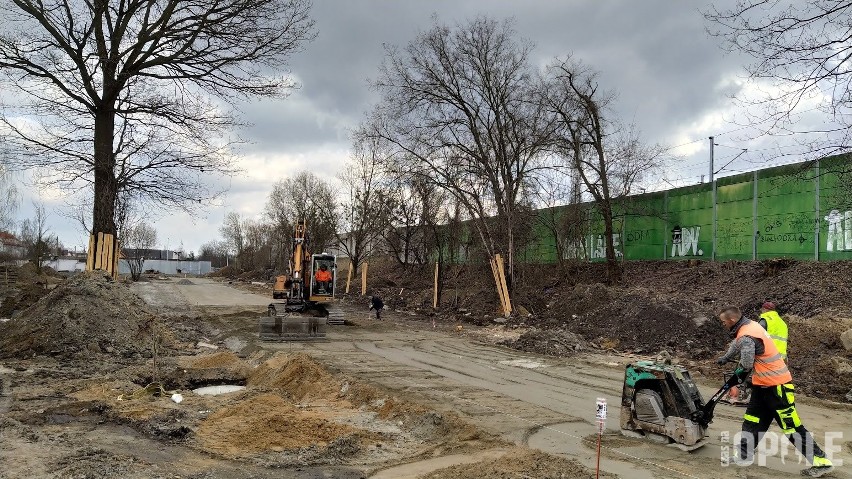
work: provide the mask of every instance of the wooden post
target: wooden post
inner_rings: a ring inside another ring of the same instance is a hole
[[[114,258],[112,275],[114,280],[118,280],[119,268],[119,260],[121,256],[121,251],[119,241],[115,241],[114,246]]]
[[[361,284],[361,294],[362,296],[366,294],[367,282],[367,280],[368,262],[364,262],[362,269],[362,272],[361,277],[362,275]]]
[[[95,245],[94,262],[93,269],[95,270],[102,269],[103,245],[103,239],[104,235],[101,231],[97,235],[96,243]]]
[[[113,235],[109,234],[105,234],[104,237],[103,255],[102,264],[102,269],[108,273],[112,273],[110,271],[114,261],[113,254]]]
[[[90,235],[89,245],[87,254],[86,271],[91,271],[94,267],[94,257],[95,239],[95,235]]]
[[[502,257],[498,254],[495,256],[500,278],[500,286],[503,292],[503,296],[505,299],[505,307],[504,314],[507,318],[511,314],[512,308],[511,301],[508,290],[507,285],[505,278],[505,273],[503,261]]]
[[[496,256],[490,259],[490,263],[492,270],[493,276],[495,281],[495,285],[497,290],[501,305],[501,309],[505,315],[506,306],[504,294],[499,277],[499,272],[496,259],[500,256],[496,254]]]
[[[433,298],[433,309],[437,309],[438,305],[438,279],[439,265],[436,260],[435,267],[434,281]]]
[[[352,277],[352,262],[350,261],[348,269],[345,292],[347,294],[349,294],[350,290],[350,286]]]

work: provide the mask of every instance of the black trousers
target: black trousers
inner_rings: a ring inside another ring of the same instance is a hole
[[[781,428],[783,432],[796,448],[812,465],[814,457],[825,457],[824,452],[814,440],[812,434],[802,425],[795,407],[794,396],[794,387],[791,383],[777,386],[763,386],[753,385],[751,397],[744,416],[740,449],[740,457],[745,460],[753,459],[754,450],[774,420]]]

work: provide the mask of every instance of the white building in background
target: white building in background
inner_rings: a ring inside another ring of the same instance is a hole
[[[142,269],[143,272],[152,270],[159,273],[169,275],[181,274],[194,275],[204,275],[210,273],[212,269],[211,261],[166,260],[145,260]],[[119,263],[119,275],[130,275],[130,266],[126,260],[120,258]]]

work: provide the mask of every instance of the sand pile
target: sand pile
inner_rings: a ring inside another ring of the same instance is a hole
[[[10,321],[0,325],[0,357],[23,357],[35,355],[52,355],[71,356],[86,352],[91,354],[106,353],[127,356],[151,350],[152,329],[160,336],[166,333],[159,328],[153,328],[153,317],[140,298],[133,294],[126,285],[114,282],[102,273],[92,272],[78,275],[64,281],[52,291]]]
[[[324,399],[335,399],[341,392],[341,383],[323,367],[304,352],[290,355],[279,353],[259,366],[253,371],[247,382],[247,386],[258,389],[283,391],[292,399],[298,401],[315,398]]]
[[[424,476],[425,479],[477,479],[481,478],[504,479],[529,478],[544,479],[568,479],[591,478],[595,477],[595,471],[587,468],[576,461],[552,455],[536,450],[521,448],[515,448],[499,458],[471,464],[465,464],[453,466],[436,471]],[[607,473],[601,473],[601,477],[618,477]]]
[[[334,441],[357,432],[357,430],[349,426],[332,422],[311,411],[300,410],[275,393],[265,393],[220,409],[201,422],[196,432],[196,440],[203,449],[230,457],[236,457],[265,452],[280,452],[313,446],[325,447]]]

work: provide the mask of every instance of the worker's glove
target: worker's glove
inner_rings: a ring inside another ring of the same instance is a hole
[[[731,377],[728,379],[727,384],[732,387],[740,384],[744,382],[748,376],[749,371],[742,368],[737,368],[733,373]]]
[[[730,361],[729,360],[729,359],[725,357],[720,357],[714,362],[719,365],[723,365]]]

